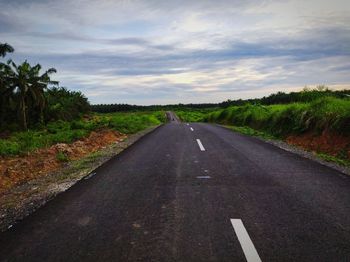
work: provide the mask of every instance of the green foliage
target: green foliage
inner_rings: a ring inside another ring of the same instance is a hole
[[[308,103],[298,103],[263,106],[264,105],[253,105],[249,104],[242,106],[235,106],[213,112],[209,114],[205,117],[205,121],[240,126],[247,126],[268,132],[276,136],[283,136],[294,133],[296,134],[308,131],[313,131],[320,132],[324,130],[332,130],[340,134],[346,135],[350,135],[350,99],[339,99],[331,97],[325,97]]]
[[[47,101],[47,106],[45,111],[46,115],[46,120],[59,120],[70,121],[74,119],[78,118],[83,114],[90,112],[90,106],[88,101],[86,97],[80,92],[70,91],[63,87],[59,88],[56,87],[49,89],[45,92],[45,96]]]
[[[154,111],[172,111],[183,110],[187,111],[189,109],[197,109],[197,110],[201,109],[214,108],[219,106],[219,104],[214,103],[188,104],[184,105],[186,104],[180,104],[158,105],[141,106],[137,105],[121,104],[102,104],[92,105],[91,108],[93,112],[102,113],[125,112],[134,112],[147,111],[145,112]]]
[[[219,103],[185,104],[161,105],[142,106],[125,104],[106,104],[92,105],[91,107],[93,112],[103,113],[120,112],[150,111],[176,111],[180,116],[182,112],[197,111],[205,111],[209,109],[214,110],[218,108],[225,108],[233,106],[243,106],[248,104],[253,105],[261,104],[262,105],[284,104],[297,103],[308,103],[324,97],[331,97],[343,99],[350,96],[350,90],[331,90],[327,87],[323,85],[320,85],[313,89],[306,87],[300,92],[292,92],[290,93],[278,92],[262,98],[245,99],[231,100],[229,99],[223,102]],[[183,117],[184,121],[197,121],[197,120],[201,121],[200,116],[196,117],[186,116],[184,113]]]
[[[159,124],[167,122],[167,118],[165,112],[163,111],[156,111],[151,113],[153,114],[153,115],[156,119],[157,117],[158,123],[156,124]]]
[[[43,72],[40,64],[32,65],[25,61],[20,65],[9,59],[6,63],[0,62],[0,132],[5,130],[12,131],[25,130],[42,127],[49,121],[60,120],[71,121],[90,111],[90,106],[86,97],[79,92],[69,91],[64,88],[57,88],[58,82],[50,79],[51,74],[56,73],[56,69],[50,68]],[[0,58],[5,56],[9,52],[14,52],[13,48],[7,44],[0,43]]]
[[[1,139],[0,140],[0,155],[15,155],[20,153],[20,145],[15,141],[9,141]]]
[[[337,157],[322,153],[317,153],[317,156],[321,158],[326,161],[331,162],[333,162],[343,166],[350,167],[350,161],[345,157]]]
[[[292,92],[290,93],[278,92],[262,98],[249,99],[243,100],[242,99],[236,100],[229,100],[219,103],[220,107],[226,108],[232,106],[242,106],[248,104],[252,104],[257,105],[255,104],[268,105],[279,104],[302,103],[306,103],[314,101],[320,99],[324,97],[331,97],[343,99],[350,96],[350,90],[331,90],[327,87],[323,85],[320,85],[313,89],[306,87],[300,92]]]
[[[0,139],[0,156],[15,155],[32,151],[38,148],[48,147],[57,143],[70,143],[87,136],[91,131],[103,128],[112,128],[122,133],[129,134],[135,133],[151,126],[158,125],[166,121],[165,113],[160,111],[155,112],[145,112],[123,113],[116,113],[100,115],[95,115],[90,119],[80,119],[69,122],[60,120],[48,123],[45,129],[31,130],[23,132],[14,132],[9,139]]]
[[[225,126],[228,128],[233,130],[234,131],[247,135],[251,136],[260,137],[266,139],[276,139],[276,137],[275,137],[270,134],[265,132],[259,131],[255,129],[245,126],[240,127],[236,126]]]
[[[14,48],[10,45],[6,43],[0,43],[0,57],[5,57],[6,53],[10,53],[14,52]]]
[[[165,112],[134,112],[132,113],[115,113],[102,115],[103,119],[102,123],[106,124],[110,127],[122,133],[128,134],[135,133],[144,129],[148,127],[158,125],[165,121]]]
[[[184,122],[199,122],[204,120],[204,118],[208,112],[212,111],[214,109],[200,109],[182,108],[184,109],[179,109],[175,111],[176,115]]]
[[[50,146],[57,143],[70,143],[86,136],[89,134],[89,130],[79,129],[63,129],[60,127],[54,130],[52,126],[50,129],[44,130],[20,132],[13,133],[9,139],[0,139],[0,156],[11,155],[15,155],[32,151],[36,149]],[[69,126],[69,123],[65,123],[66,126]]]
[[[56,155],[56,159],[61,162],[66,162],[70,159],[69,158],[65,153],[60,151],[60,153],[59,151]]]

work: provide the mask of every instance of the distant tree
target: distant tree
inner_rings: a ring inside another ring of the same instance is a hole
[[[10,45],[6,43],[2,44],[4,43],[0,43],[0,57],[5,57],[7,53],[11,53],[14,52],[14,48]]]

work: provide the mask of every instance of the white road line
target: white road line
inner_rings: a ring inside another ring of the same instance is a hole
[[[191,126],[190,129],[191,131],[195,131],[194,130]]]
[[[246,258],[247,262],[261,262],[261,260],[254,245],[247,232],[245,228],[241,219],[231,219],[231,222],[244,253]]]
[[[196,139],[197,142],[201,151],[205,151],[205,149],[200,140],[201,139]]]
[[[198,179],[208,179],[212,177],[209,176],[197,176]]]
[[[189,126],[189,123],[185,124],[188,126]]]

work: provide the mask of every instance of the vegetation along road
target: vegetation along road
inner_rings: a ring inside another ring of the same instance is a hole
[[[236,133],[217,125],[201,123],[181,123],[173,113],[168,112],[169,121],[96,170],[94,175],[83,180],[7,231],[0,235],[0,261],[246,261],[350,261],[350,190],[350,179],[334,170],[263,142],[255,138]]]

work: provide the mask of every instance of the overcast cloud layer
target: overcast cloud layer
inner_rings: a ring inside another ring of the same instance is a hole
[[[8,42],[17,50],[12,56],[17,62],[27,59],[33,63],[39,63],[47,67],[54,67],[59,71],[55,76],[61,85],[84,93],[92,103],[116,103],[155,104],[201,102],[218,102],[228,99],[258,97],[278,91],[300,90],[305,85],[325,84],[334,88],[350,88],[350,0],[283,0],[277,1],[237,0],[181,0],[177,1],[159,0],[98,0],[63,0],[59,1],[29,0],[0,0],[0,42]]]

